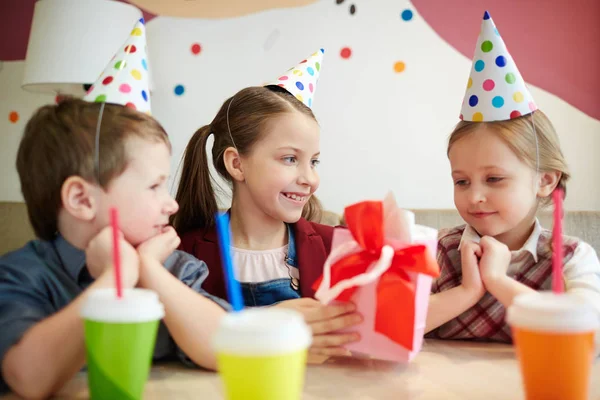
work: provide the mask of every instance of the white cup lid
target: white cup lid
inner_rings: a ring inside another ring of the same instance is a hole
[[[160,302],[158,296],[154,291],[136,288],[123,290],[123,294],[122,298],[117,298],[115,288],[94,289],[88,294],[81,311],[81,316],[85,319],[99,322],[120,323],[131,323],[146,322],[158,320],[164,318],[164,307]]]
[[[240,312],[229,313],[224,316],[213,340],[214,350],[243,355],[271,355],[292,352],[307,349],[312,342],[312,334],[310,329],[306,324],[302,315],[294,310],[274,307],[267,307],[263,308],[245,309]]]
[[[600,328],[600,316],[590,303],[580,296],[568,293],[558,294],[551,292],[539,292],[517,296],[507,311],[507,322],[512,326],[536,331],[570,333],[594,331]]]

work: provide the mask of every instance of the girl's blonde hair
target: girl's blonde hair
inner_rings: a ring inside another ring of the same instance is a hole
[[[559,140],[554,127],[546,115],[540,110],[536,110],[532,114],[505,121],[481,122],[460,121],[450,135],[447,151],[448,155],[453,144],[459,140],[482,129],[486,129],[494,133],[506,143],[519,158],[534,170],[539,169],[539,172],[551,172],[556,171],[562,173],[556,188],[562,188],[566,196],[566,184],[570,176],[568,167],[560,146]],[[550,204],[552,197],[547,197],[540,200],[543,206]],[[538,163],[538,151],[539,153],[539,166]]]

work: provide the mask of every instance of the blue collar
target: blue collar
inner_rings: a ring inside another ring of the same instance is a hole
[[[79,283],[80,276],[86,265],[85,260],[85,252],[82,250],[75,247],[67,241],[59,234],[52,242],[56,252],[63,267],[75,282]]]

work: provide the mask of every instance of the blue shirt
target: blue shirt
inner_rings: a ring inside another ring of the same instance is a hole
[[[4,255],[0,258],[0,367],[7,351],[18,342],[27,330],[37,323],[61,310],[86,289],[93,281],[85,264],[85,252],[74,247],[59,235],[54,241],[33,240],[20,249]],[[200,287],[208,275],[208,269],[205,263],[186,253],[176,250],[165,262],[165,267],[175,276],[193,290],[211,299],[227,310],[230,306],[223,300],[210,295]],[[177,347],[163,322],[160,323],[154,354],[154,360],[176,355],[186,362],[186,357]],[[4,378],[0,375],[0,393],[8,390]]]

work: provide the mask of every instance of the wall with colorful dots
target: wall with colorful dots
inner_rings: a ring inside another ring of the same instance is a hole
[[[147,27],[149,55],[155,87],[152,96],[153,113],[167,129],[173,142],[173,170],[175,175],[185,145],[195,130],[210,121],[224,100],[242,87],[271,81],[303,58],[320,48],[325,48],[325,58],[313,108],[322,128],[321,187],[317,193],[327,208],[340,212],[349,203],[366,198],[379,198],[392,189],[402,206],[418,208],[453,208],[452,185],[446,153],[446,139],[458,118],[471,66],[471,59],[483,12],[487,4],[526,80],[532,79],[531,91],[539,107],[549,115],[557,127],[573,175],[566,206],[571,209],[600,210],[600,138],[600,89],[582,107],[579,85],[581,75],[586,75],[590,87],[600,88],[589,72],[590,65],[600,69],[600,56],[591,52],[586,63],[573,64],[566,71],[563,61],[555,57],[555,64],[538,65],[539,59],[520,53],[527,46],[537,58],[537,49],[553,26],[538,26],[527,35],[531,43],[514,37],[512,31],[524,23],[524,18],[516,18],[522,3],[537,3],[541,11],[534,19],[530,13],[527,20],[549,20],[553,4],[560,4],[560,0],[507,0],[501,3],[484,0],[459,0],[446,10],[433,0],[377,0],[328,0],[281,2],[278,8],[270,0],[271,5],[251,13],[233,8],[232,15],[222,19],[208,14],[184,14],[195,18],[179,18],[173,9],[146,9],[152,14]],[[19,86],[23,65],[21,61],[5,62],[0,74],[0,135],[3,180],[0,189],[0,200],[20,200],[14,162],[19,137],[26,121],[37,106],[55,99],[22,92]],[[554,85],[535,80],[541,75],[550,75],[557,71]],[[173,1],[173,7],[186,7],[184,0]],[[146,0],[131,0],[142,8]],[[474,17],[468,19],[460,16],[461,10]],[[562,53],[569,43],[557,47]]]
[[[0,61],[0,201],[21,201],[20,185],[15,166],[16,154],[25,124],[36,108],[55,101],[54,96],[46,95],[36,95],[22,90],[20,86],[23,76],[23,61]]]

